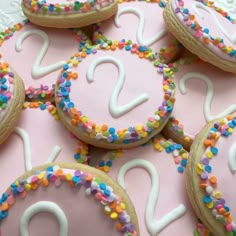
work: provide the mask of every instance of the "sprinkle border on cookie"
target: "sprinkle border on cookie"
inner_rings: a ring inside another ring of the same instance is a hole
[[[0,201],[0,222],[7,218],[9,210],[13,207],[15,202],[19,198],[27,198],[27,196],[30,192],[35,191],[39,188],[46,188],[53,184],[59,188],[62,183],[64,182],[68,183],[68,187],[75,188],[79,190],[81,189],[80,186],[85,186],[86,197],[92,196],[99,202],[100,202],[102,206],[101,210],[111,219],[117,222],[117,230],[121,232],[121,234],[125,236],[129,236],[136,235],[135,227],[130,221],[130,217],[125,209],[125,204],[120,197],[116,195],[113,191],[112,187],[106,184],[92,174],[84,172],[80,170],[74,170],[73,174],[71,173],[67,173],[67,168],[61,168],[56,165],[47,167],[45,171],[35,171],[35,174],[26,179],[22,179],[14,182],[6,192],[2,194]],[[120,209],[119,213],[115,210],[110,212],[108,209],[110,204],[116,205]]]
[[[31,12],[41,13],[46,14],[46,13],[53,14],[69,14],[80,13],[84,13],[88,12],[92,10],[99,10],[106,6],[108,6],[114,2],[114,0],[93,0],[91,1],[87,0],[84,2],[76,1],[61,3],[50,4],[45,0],[23,0],[22,5],[23,5],[28,8]]]
[[[65,115],[71,119],[71,124],[83,131],[89,138],[106,142],[107,143],[118,143],[127,144],[138,141],[151,135],[155,129],[156,129],[162,124],[167,121],[167,118],[173,110],[174,101],[175,85],[172,79],[173,73],[168,66],[161,63],[154,59],[153,53],[149,51],[145,51],[143,47],[123,41],[116,41],[110,46],[96,45],[93,47],[76,54],[68,60],[67,64],[65,64],[57,81],[56,88],[56,102]],[[162,103],[154,114],[148,118],[145,125],[130,125],[130,127],[125,127],[121,130],[117,130],[113,127],[110,127],[106,124],[96,124],[96,122],[92,121],[84,114],[79,109],[75,108],[75,104],[70,100],[70,94],[71,80],[78,78],[78,74],[74,70],[80,62],[90,55],[98,52],[103,49],[115,51],[116,50],[124,50],[128,53],[136,54],[140,59],[144,59],[152,61],[158,72],[163,74],[163,90],[164,94]]]
[[[233,217],[230,211],[230,207],[227,204],[227,199],[225,200],[222,195],[220,191],[217,187],[217,176],[213,175],[213,171],[210,162],[212,158],[216,158],[218,153],[218,149],[216,146],[217,141],[221,138],[226,138],[230,136],[233,132],[236,125],[236,116],[230,115],[226,118],[221,120],[215,123],[209,132],[204,142],[204,145],[206,149],[195,171],[196,171],[200,179],[199,185],[200,189],[204,189],[205,194],[202,200],[206,207],[211,210],[213,217],[217,220],[224,225],[225,229],[229,236],[233,236],[236,232],[234,226],[235,228],[235,221],[233,221]]]
[[[200,40],[205,44],[203,45],[210,45],[217,48],[226,55],[227,55],[232,59],[236,60],[236,48],[230,47],[232,46],[225,45],[223,39],[219,37],[215,36],[214,37],[209,33],[211,33],[209,29],[204,27],[199,24],[197,20],[195,15],[191,13],[188,9],[184,7],[184,1],[182,0],[173,0],[177,6],[174,10],[176,15],[177,14],[181,14],[183,18],[182,19],[183,21],[185,26],[189,29],[191,33],[193,33],[194,37]],[[236,23],[236,19],[232,19],[223,9],[219,8],[214,5],[214,1],[206,0],[196,0],[194,1],[199,2],[212,9],[233,23]]]
[[[7,109],[10,105],[11,100],[13,96],[14,86],[14,74],[9,67],[9,63],[5,62],[2,58],[1,53],[0,56],[0,119],[1,119],[7,110]]]

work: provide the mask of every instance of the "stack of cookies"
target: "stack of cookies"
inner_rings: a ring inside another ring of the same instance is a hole
[[[236,105],[234,101],[236,86],[236,26],[236,0],[152,0],[148,1],[100,0],[11,0],[0,3],[0,187],[0,236],[52,235],[68,236],[82,235],[167,236],[172,235],[191,236],[236,236],[236,207],[234,203],[236,192],[233,187],[236,169]]]

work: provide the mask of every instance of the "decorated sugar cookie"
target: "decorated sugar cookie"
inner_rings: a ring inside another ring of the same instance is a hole
[[[182,58],[174,67],[175,72],[174,75],[174,81],[176,85],[176,102],[172,117],[165,128],[164,132],[165,136],[170,138],[182,144],[188,151],[191,145],[191,144],[195,137],[206,123],[214,119],[219,118],[236,111],[236,104],[234,101],[236,97],[235,93],[236,77],[234,74],[223,71],[207,63],[200,60],[197,60],[190,56],[190,58]],[[189,61],[186,65],[185,62]]]
[[[197,220],[188,201],[185,185],[185,175],[184,170],[188,157],[188,153],[180,145],[164,139],[161,137],[156,137],[153,141],[148,144],[133,149],[112,151],[103,157],[97,167],[106,172],[126,190],[132,201],[136,210],[140,227],[140,235],[145,236],[168,236],[173,234],[187,236],[192,236],[197,224]]]
[[[229,0],[224,1],[202,0],[170,0],[170,1],[164,12],[164,19],[169,29],[175,36],[188,50],[197,55],[202,59],[226,71],[236,73],[236,69],[235,65],[236,61],[236,48],[235,25],[236,21],[235,6],[235,1]]]
[[[93,39],[95,43],[99,43],[103,41],[110,43],[110,40],[127,40],[131,39],[133,43],[136,43],[145,47],[150,48],[157,53],[157,57],[164,63],[170,62],[176,58],[180,52],[181,46],[178,42],[168,31],[163,19],[162,14],[164,9],[168,3],[168,0],[154,1],[144,1],[136,0],[134,1],[120,1],[118,5],[118,10],[115,16],[108,20],[100,23],[95,26],[95,30]]]
[[[21,79],[11,66],[3,59],[0,53],[0,145],[8,137],[15,127],[16,123],[19,118],[20,112],[21,112],[25,96],[24,91],[24,87],[23,83]]]
[[[56,103],[60,117],[65,126],[80,139],[95,146],[111,149],[123,147],[127,148],[137,146],[144,143],[156,134],[160,132],[166,123],[173,109],[175,99],[174,98],[175,85],[172,80],[172,71],[165,65],[160,64],[156,61],[153,61],[153,54],[148,51],[144,52],[136,45],[131,45],[125,42],[121,42],[117,44],[115,43],[105,49],[101,49],[99,45],[80,53],[76,53],[63,67],[56,84]]]
[[[71,0],[43,0],[45,1],[37,0],[22,0],[22,8],[24,13],[31,21],[37,25],[49,27],[64,28],[70,28],[74,27],[78,28],[102,21],[107,19],[116,13],[117,9],[117,0],[96,0],[92,1],[86,0],[81,1]]]
[[[236,212],[235,199],[236,193],[234,189],[236,165],[235,156],[236,146],[235,139],[236,141],[235,130],[236,119],[235,114],[219,119],[215,120],[206,125],[199,134],[193,144],[188,161],[187,170],[187,188],[189,197],[195,211],[198,216],[215,236],[227,236],[236,234]]]
[[[1,196],[1,222],[0,231],[2,236],[11,235],[40,235],[63,236],[70,235],[74,236],[79,234],[84,235],[117,235],[130,236],[139,235],[138,223],[133,205],[128,196],[122,188],[106,174],[94,168],[88,166],[77,164],[52,164],[44,165],[26,173],[11,184],[7,191]],[[14,223],[14,227],[10,226]]]
[[[26,98],[30,100],[51,100],[54,96],[54,91],[55,83],[58,73],[63,65],[66,63],[65,58],[69,58],[74,52],[79,50],[79,42],[84,35],[80,30],[54,29],[43,28],[32,24],[28,22],[15,25],[12,29],[8,29],[3,35],[4,40],[1,49],[3,56],[17,72],[21,77],[25,83],[26,94]],[[81,40],[86,40],[85,38]]]
[[[89,158],[88,153],[88,148],[85,144],[73,137],[61,123],[61,122],[54,119],[47,110],[33,109],[27,108],[21,112],[21,115],[16,127],[4,145],[0,145],[0,183],[1,181],[0,190],[0,194],[6,189],[10,182],[14,181],[17,177],[26,171],[30,170],[35,166],[41,165],[47,162],[51,162],[54,160],[62,162],[73,162],[88,163]],[[49,111],[53,107],[48,107]],[[11,174],[9,174],[10,168],[11,170]]]

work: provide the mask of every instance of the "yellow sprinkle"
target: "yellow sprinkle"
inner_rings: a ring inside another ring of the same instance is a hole
[[[29,184],[25,184],[25,189],[26,191],[30,191],[31,189],[31,185]]]
[[[164,85],[163,88],[164,91],[168,91],[169,90],[169,86],[168,85]]]
[[[211,202],[207,204],[207,208],[212,209],[214,206],[214,204],[212,200]]]
[[[95,138],[95,134],[94,133],[90,133],[89,136],[92,140],[93,139]]]
[[[88,117],[84,116],[82,118],[82,122],[85,123],[89,122],[88,121]]]
[[[186,136],[184,138],[185,143],[186,142],[190,142],[190,138]]]
[[[110,167],[108,166],[104,166],[103,171],[107,173],[110,171]]]
[[[98,133],[101,131],[101,128],[98,126],[95,127],[95,132]]]
[[[154,146],[155,149],[160,152],[163,151],[164,148],[158,143],[157,142]]]
[[[155,127],[153,128],[158,128],[160,124],[158,121],[155,121],[153,125]]]
[[[203,165],[199,163],[197,167],[197,174],[200,175],[202,174],[203,170]]]
[[[145,138],[146,137],[148,136],[148,133],[146,132],[141,132],[141,137]]]
[[[118,218],[118,214],[115,212],[114,212],[110,214],[110,218],[113,220],[116,220]]]
[[[137,131],[141,131],[142,129],[142,125],[137,125],[136,128]]]
[[[206,156],[210,159],[213,157],[213,153],[211,151],[207,151],[209,152],[206,152]]]
[[[183,153],[182,155],[182,159],[186,159],[184,160],[188,159],[188,153]]]
[[[232,134],[233,133],[233,129],[231,127],[230,129],[229,127],[228,132]]]
[[[69,173],[65,175],[66,180],[68,181],[72,180],[72,175]]]
[[[126,207],[125,203],[121,202],[120,205],[123,210],[127,209],[126,208]]]
[[[221,192],[217,191],[218,192],[214,192],[216,193],[214,194],[216,199],[220,199],[222,196]]]
[[[44,177],[44,173],[40,173],[38,176],[38,177],[41,181]]]

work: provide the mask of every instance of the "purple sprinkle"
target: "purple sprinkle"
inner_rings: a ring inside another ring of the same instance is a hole
[[[180,12],[180,8],[178,6],[175,10],[175,13],[179,13]]]
[[[208,178],[208,174],[205,172],[204,171],[201,175],[201,179],[206,180]]]
[[[209,163],[209,159],[208,158],[204,158],[203,157],[202,162],[204,165],[208,165]]]

